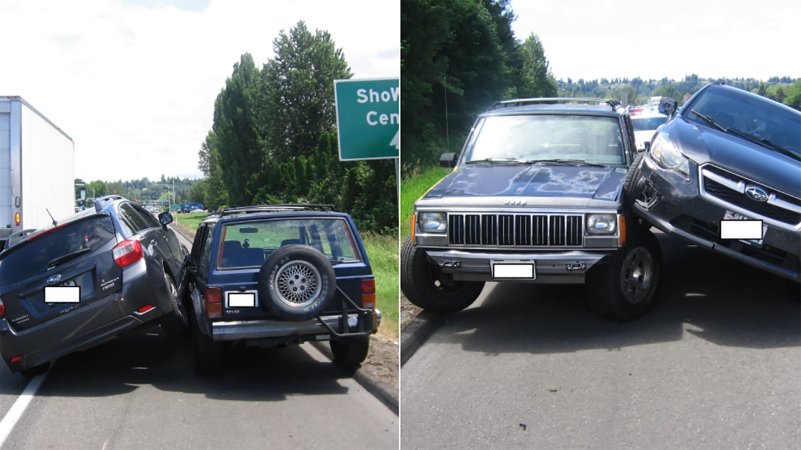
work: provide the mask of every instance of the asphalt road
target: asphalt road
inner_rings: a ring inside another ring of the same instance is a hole
[[[801,430],[801,306],[785,292],[783,280],[659,234],[665,262],[660,298],[650,314],[633,323],[619,325],[598,317],[586,306],[583,287],[521,284],[488,284],[476,304],[448,319],[402,368],[402,448],[684,448],[799,448]]]
[[[220,376],[200,377],[194,374],[192,350],[190,341],[166,337],[157,325],[136,330],[97,347],[59,359],[7,438],[3,449],[213,448],[332,448],[353,447],[397,450],[398,446],[398,417],[389,409],[310,344],[273,349],[250,348],[229,355],[225,371]],[[10,374],[5,364],[0,365],[0,419],[4,418],[27,384],[23,376]]]

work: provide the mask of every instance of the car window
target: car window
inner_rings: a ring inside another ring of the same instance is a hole
[[[208,274],[210,263],[210,256],[215,227],[212,223],[205,227],[205,235],[202,244],[198,265],[198,271],[201,276],[205,276]]]
[[[282,246],[296,244],[312,246],[336,262],[360,262],[359,252],[347,221],[339,218],[323,219],[319,218],[289,219],[280,219],[251,221],[226,224],[221,233],[217,262],[217,268],[250,267],[260,266],[271,253]]]
[[[531,114],[526,115],[491,116],[483,118],[476,127],[475,136],[467,150],[465,162],[476,160],[493,159],[504,159],[532,161],[547,159],[578,159],[589,163],[612,164],[625,164],[623,137],[618,119],[613,117],[570,115]]]
[[[644,131],[655,130],[661,125],[667,121],[667,117],[650,117],[648,118],[632,118],[632,124],[635,131]]]
[[[94,215],[87,218],[59,226],[37,236],[33,236],[7,252],[0,261],[0,282],[4,284],[24,280],[34,275],[48,271],[48,266],[61,258],[76,252],[91,253],[116,237],[110,216],[104,215]]]
[[[143,230],[150,228],[150,226],[142,215],[137,212],[130,203],[122,203],[119,207],[118,212],[118,216],[123,227],[127,231],[126,235],[130,235],[137,234]]]
[[[147,224],[147,228],[161,227],[161,225],[157,219],[150,213],[140,206],[138,205],[132,205],[138,216],[142,218],[143,222]]]
[[[725,128],[734,130],[752,137],[757,141],[764,140],[787,149],[801,157],[801,133],[797,130],[801,129],[801,114],[765,100],[742,93],[713,89],[707,89],[686,109],[682,116],[706,127],[710,126],[702,118],[691,112],[694,110],[712,119]]]

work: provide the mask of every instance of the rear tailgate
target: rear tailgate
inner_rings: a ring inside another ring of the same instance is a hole
[[[25,330],[98,300],[120,290],[122,286],[122,269],[113,262],[112,250],[117,243],[110,217],[101,213],[70,222],[34,236],[0,255],[0,299],[5,306],[7,319],[14,330]]]

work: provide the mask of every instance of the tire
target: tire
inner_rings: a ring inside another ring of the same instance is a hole
[[[601,314],[617,321],[627,322],[643,316],[650,308],[658,288],[661,269],[661,250],[658,241],[652,233],[645,231],[633,236],[627,245],[612,255],[608,263],[594,266],[587,275],[587,293],[590,306]]]
[[[636,196],[635,188],[641,174],[641,170],[643,162],[644,152],[637,153],[637,155],[628,170],[624,179],[622,191],[623,193],[623,202],[627,223],[630,227],[633,233],[641,233],[650,229],[650,224],[637,217],[633,212],[635,211],[634,204]]]
[[[210,337],[205,335],[193,327],[192,334],[195,362],[195,371],[199,374],[204,375],[208,375],[220,373],[223,367],[224,353],[223,343],[219,342],[214,342]]]
[[[311,319],[323,311],[336,293],[336,276],[327,256],[315,248],[304,245],[286,245],[275,251],[263,264],[259,273],[258,282],[259,296],[269,300],[272,311],[281,319],[298,321]]]
[[[189,324],[188,319],[188,314],[184,302],[178,296],[178,291],[175,284],[170,275],[165,272],[164,277],[170,299],[172,304],[173,310],[168,313],[164,314],[161,320],[162,329],[169,335],[179,337],[186,336]]]
[[[401,288],[404,294],[410,302],[425,310],[441,314],[450,314],[463,310],[469,306],[477,299],[484,287],[484,282],[454,281],[451,276],[444,274],[435,266],[430,263],[425,252],[413,244],[408,237],[403,245],[401,255]]]
[[[354,370],[366,359],[369,348],[369,337],[365,336],[361,336],[337,340],[332,339],[329,343],[333,356],[333,360],[336,365],[350,371]]]
[[[50,361],[42,364],[29,368],[21,370],[20,373],[25,377],[29,379],[42,374],[48,371],[50,367]]]

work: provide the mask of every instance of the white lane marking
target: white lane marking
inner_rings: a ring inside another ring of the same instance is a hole
[[[48,372],[35,376],[28,384],[9,410],[0,422],[0,449],[4,445],[5,441],[24,412],[46,377]]]

